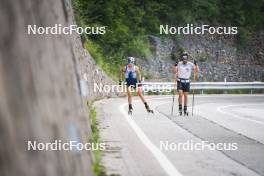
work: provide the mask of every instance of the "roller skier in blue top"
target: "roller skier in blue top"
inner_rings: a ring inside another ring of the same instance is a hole
[[[142,93],[142,92],[141,73],[139,67],[135,65],[135,58],[133,57],[128,57],[128,61],[127,65],[120,70],[119,79],[119,84],[122,84],[122,80],[124,75],[125,75],[125,79],[127,88],[128,102],[129,107],[128,114],[132,114],[133,107],[132,106],[132,95],[133,89],[136,90],[137,94],[140,98],[141,100],[144,104],[147,111],[153,113],[153,110],[151,110],[144,97]]]

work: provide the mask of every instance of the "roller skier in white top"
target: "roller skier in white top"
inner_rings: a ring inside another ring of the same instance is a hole
[[[194,80],[197,80],[198,78],[198,73],[199,69],[197,64],[194,60],[194,63],[193,63],[189,61],[188,62],[189,56],[187,52],[184,52],[181,56],[181,60],[178,64],[177,62],[173,68],[173,72],[175,77],[175,86],[177,81],[177,89],[179,97],[178,96],[179,110],[180,115],[182,115],[182,107],[183,107],[184,115],[188,115],[187,107],[188,105],[188,93],[190,90],[190,79],[192,71],[194,71]],[[184,108],[183,106],[181,105],[184,105]]]

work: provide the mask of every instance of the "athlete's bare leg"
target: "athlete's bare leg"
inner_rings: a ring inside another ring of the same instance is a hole
[[[132,104],[132,90],[131,86],[128,86],[127,89],[128,103],[128,104]]]
[[[141,87],[137,87],[137,94],[140,98],[143,103],[145,103],[146,102],[144,97],[142,93],[142,88]]]
[[[179,89],[181,90],[178,90],[178,95],[179,95],[178,99],[179,107],[179,112],[181,116],[182,113],[182,105],[183,99],[182,101],[183,97],[183,90]]]
[[[187,106],[188,102],[188,92],[183,92],[184,97],[183,95],[184,99],[184,106]]]
[[[182,105],[183,94],[183,90],[178,90],[178,96],[179,94],[178,101],[179,105]]]
[[[187,105],[188,103],[188,92],[183,92],[184,98],[184,114],[187,114],[188,117]]]
[[[153,110],[151,110],[144,97],[142,93],[142,87],[137,87],[137,94],[140,98],[141,100],[144,104],[147,111],[153,113]]]

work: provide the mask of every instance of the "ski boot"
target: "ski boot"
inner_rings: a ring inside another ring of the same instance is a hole
[[[179,108],[179,115],[182,116],[182,105],[180,103]]]
[[[184,116],[188,116],[189,114],[187,111],[187,106],[184,106]]]
[[[146,102],[144,103],[145,105],[145,107],[148,113],[152,113],[153,115],[154,111],[151,109],[150,108]]]
[[[133,109],[131,104],[129,104],[129,106],[128,115],[132,115],[132,113]]]

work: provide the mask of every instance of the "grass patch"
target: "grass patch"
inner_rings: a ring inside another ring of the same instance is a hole
[[[106,174],[103,167],[100,163],[101,163],[101,151],[99,150],[93,150],[94,161],[93,164],[93,170],[94,176],[106,176]],[[95,107],[92,107],[90,112],[91,118],[92,137],[92,143],[98,143],[100,142],[99,133],[97,126],[96,115],[96,111]]]

